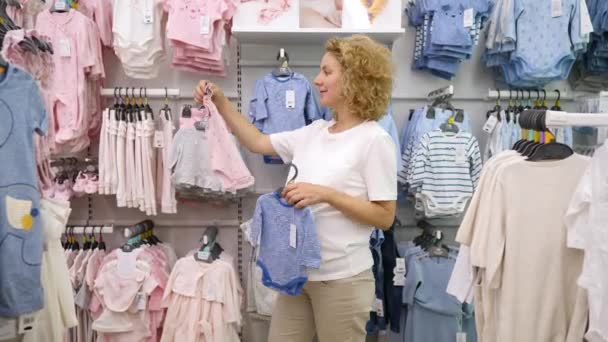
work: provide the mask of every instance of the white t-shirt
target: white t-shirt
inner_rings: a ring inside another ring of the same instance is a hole
[[[336,121],[317,120],[311,124],[297,130],[269,135],[272,145],[284,162],[296,164],[299,172],[295,182],[306,182],[330,187],[349,195],[371,201],[397,200],[397,184],[395,146],[389,135],[374,121],[367,121],[346,131],[331,134],[328,130]],[[317,234],[321,248],[322,263],[318,270],[309,270],[309,281],[323,281],[341,279],[351,277],[371,268],[373,261],[369,247],[369,239],[373,227],[352,220],[328,204],[324,203],[311,206],[317,230]]]

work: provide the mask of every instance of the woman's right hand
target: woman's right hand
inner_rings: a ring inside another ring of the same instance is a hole
[[[223,102],[227,100],[221,88],[220,88],[215,84],[207,80],[201,80],[195,88],[194,97],[196,103],[202,104],[205,94],[205,89],[208,87],[212,90],[212,95],[211,99],[218,108]]]

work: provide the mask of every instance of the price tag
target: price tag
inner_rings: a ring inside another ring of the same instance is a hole
[[[149,24],[153,23],[154,19],[154,0],[145,0],[144,3],[144,22],[145,24]]]
[[[594,31],[590,16],[589,15],[589,11],[585,0],[580,0],[580,13],[581,19],[580,17],[581,27],[581,33],[584,35],[592,33]]]
[[[465,28],[468,28],[473,27],[474,23],[474,10],[473,8],[469,8],[465,10],[463,14],[463,23]]]
[[[15,338],[17,335],[17,323],[15,319],[8,318],[4,318],[0,317],[0,340],[4,340],[11,339]]]
[[[24,334],[29,331],[30,331],[35,328],[34,327],[36,319],[36,317],[35,313],[30,313],[32,314],[27,314],[19,316],[18,327],[18,334]]]
[[[154,136],[154,147],[157,148],[163,148],[164,146],[164,139],[163,132],[161,131],[155,131]]]
[[[210,256],[210,252],[207,250],[203,250],[205,251],[201,251],[197,252],[197,256],[199,260],[208,260]]]
[[[394,273],[400,273],[405,274],[406,272],[405,258],[396,258],[396,265],[394,269]]]
[[[497,116],[491,115],[487,120],[484,125],[482,129],[487,133],[492,133],[496,126],[498,122]]]
[[[297,247],[297,228],[295,224],[290,224],[289,241],[290,247],[295,248]]]
[[[551,15],[553,18],[560,17],[562,14],[562,0],[551,0]]]
[[[65,38],[59,40],[59,53],[61,57],[70,57],[71,55],[71,47],[69,39]]]
[[[384,317],[384,313],[383,302],[381,299],[375,298],[377,299],[374,299],[373,307],[373,311],[375,311],[379,317]]]
[[[456,335],[456,342],[467,342],[467,336],[465,332],[457,332]]]
[[[67,10],[67,5],[65,0],[57,0],[56,2],[55,0],[54,7],[55,11],[63,11]]]
[[[206,35],[210,33],[210,20],[209,16],[205,15],[204,15],[200,17],[200,34]]]
[[[136,302],[137,300],[137,309],[141,311],[145,310],[146,308],[147,301],[146,294],[142,292],[139,292],[137,295]]]
[[[404,274],[398,273],[399,274],[395,274],[393,278],[393,285],[396,286],[404,286],[405,284],[405,278]]]
[[[455,151],[456,151],[455,158],[455,162],[459,165],[466,164],[467,161],[465,148],[462,146],[457,146]]]
[[[293,90],[287,90],[286,93],[286,108],[291,109],[295,108],[295,91]]]

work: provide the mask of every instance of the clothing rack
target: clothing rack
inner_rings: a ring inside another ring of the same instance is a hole
[[[143,90],[141,92],[142,96],[147,95],[148,98],[156,98],[162,99],[166,98],[177,99],[188,99],[193,98],[193,92],[189,92],[186,94],[182,94],[181,90],[177,88],[153,88],[130,87],[122,87],[122,91],[120,95],[125,98],[126,90],[124,89],[128,89],[128,94],[132,96],[133,89],[136,97],[139,97],[140,93],[140,88]],[[114,97],[119,94],[114,92],[118,87],[116,88],[103,88],[101,91],[101,96],[106,97]],[[230,99],[237,99],[237,92],[225,92],[226,97]]]
[[[454,89],[453,85],[448,85],[450,86],[443,87],[432,91],[428,93],[427,98],[429,100],[434,100],[438,98],[449,98],[453,96],[454,94]]]
[[[90,226],[73,226],[67,225],[65,231],[74,234],[111,234],[115,231],[113,225],[97,226],[92,225]]]
[[[115,90],[121,88],[121,92],[120,96],[125,96],[127,93],[130,97],[133,91],[136,97],[140,95],[140,88],[141,90],[141,95],[147,95],[148,98],[163,98],[167,97],[174,98],[180,98],[180,89],[172,88],[153,88],[131,87],[118,87],[114,88],[103,88],[101,91],[101,95],[105,97],[113,97],[119,95]]]
[[[608,127],[608,113],[576,113],[560,111],[547,110],[545,116],[545,123],[548,128],[569,127],[576,126]]]
[[[533,100],[537,99],[538,95],[540,96],[540,99],[552,100],[556,100],[559,98],[562,100],[574,100],[571,98],[567,98],[567,92],[565,91],[559,90],[559,93],[554,90],[549,91],[541,89],[503,89],[499,90],[495,89],[489,89],[488,94],[488,99],[498,99],[507,100],[511,99],[528,100],[528,97]],[[523,95],[519,95],[523,93]],[[531,96],[527,95],[531,94]]]

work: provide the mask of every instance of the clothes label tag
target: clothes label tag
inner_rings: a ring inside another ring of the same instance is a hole
[[[381,299],[375,298],[374,300],[373,307],[373,311],[375,311],[379,317],[384,317],[383,305],[383,301]]]
[[[4,340],[11,339],[15,338],[17,335],[17,323],[15,319],[9,318],[4,318],[0,317],[0,340]]]
[[[70,57],[71,55],[71,48],[69,39],[65,38],[59,40],[59,53],[61,57]]]
[[[141,311],[145,310],[146,308],[146,302],[147,302],[146,298],[146,294],[142,292],[139,292],[137,295],[137,309]]]
[[[205,15],[202,15],[200,18],[200,34],[204,34],[205,35],[209,34],[210,30],[210,21],[209,16]]]
[[[589,15],[589,11],[585,0],[580,0],[580,7],[581,5],[580,11],[581,33],[582,35],[586,35],[591,33],[594,32],[593,26]]]
[[[485,123],[482,129],[483,129],[484,132],[488,133],[492,133],[498,122],[497,116],[491,115],[490,116]]]
[[[147,24],[152,24],[154,20],[154,0],[144,0],[144,23]]]
[[[157,148],[163,148],[164,146],[164,139],[163,132],[161,131],[155,131],[154,136],[154,147]]]
[[[464,147],[462,146],[457,146],[455,150],[455,158],[456,164],[465,164],[466,162],[466,152]]]
[[[405,258],[396,258],[396,265],[394,269],[394,273],[401,273],[405,274],[406,272]]]
[[[18,334],[24,334],[34,329],[36,318],[36,314],[34,313],[30,313],[32,314],[27,314],[19,316],[18,327]]]
[[[56,0],[54,4],[54,10],[57,11],[63,11],[67,10],[67,4],[65,0]]]
[[[405,284],[405,278],[404,274],[400,273],[398,273],[394,275],[393,280],[393,285],[396,286],[404,286]]]
[[[295,248],[296,248],[297,244],[297,228],[295,224],[290,224],[289,241],[290,247]]]
[[[204,260],[204,261],[208,260],[210,256],[210,252],[207,250],[203,250],[205,251],[201,251],[197,252],[197,256],[199,260]]]
[[[474,10],[473,8],[469,8],[465,10],[464,9],[463,18],[463,23],[465,28],[468,28],[473,27],[474,23]]]
[[[562,0],[551,0],[551,15],[553,18],[560,17],[562,14]]]
[[[286,108],[291,109],[295,108],[295,91],[293,90],[287,90],[286,93]]]
[[[457,332],[456,335],[456,342],[467,342],[467,336],[465,332]]]

